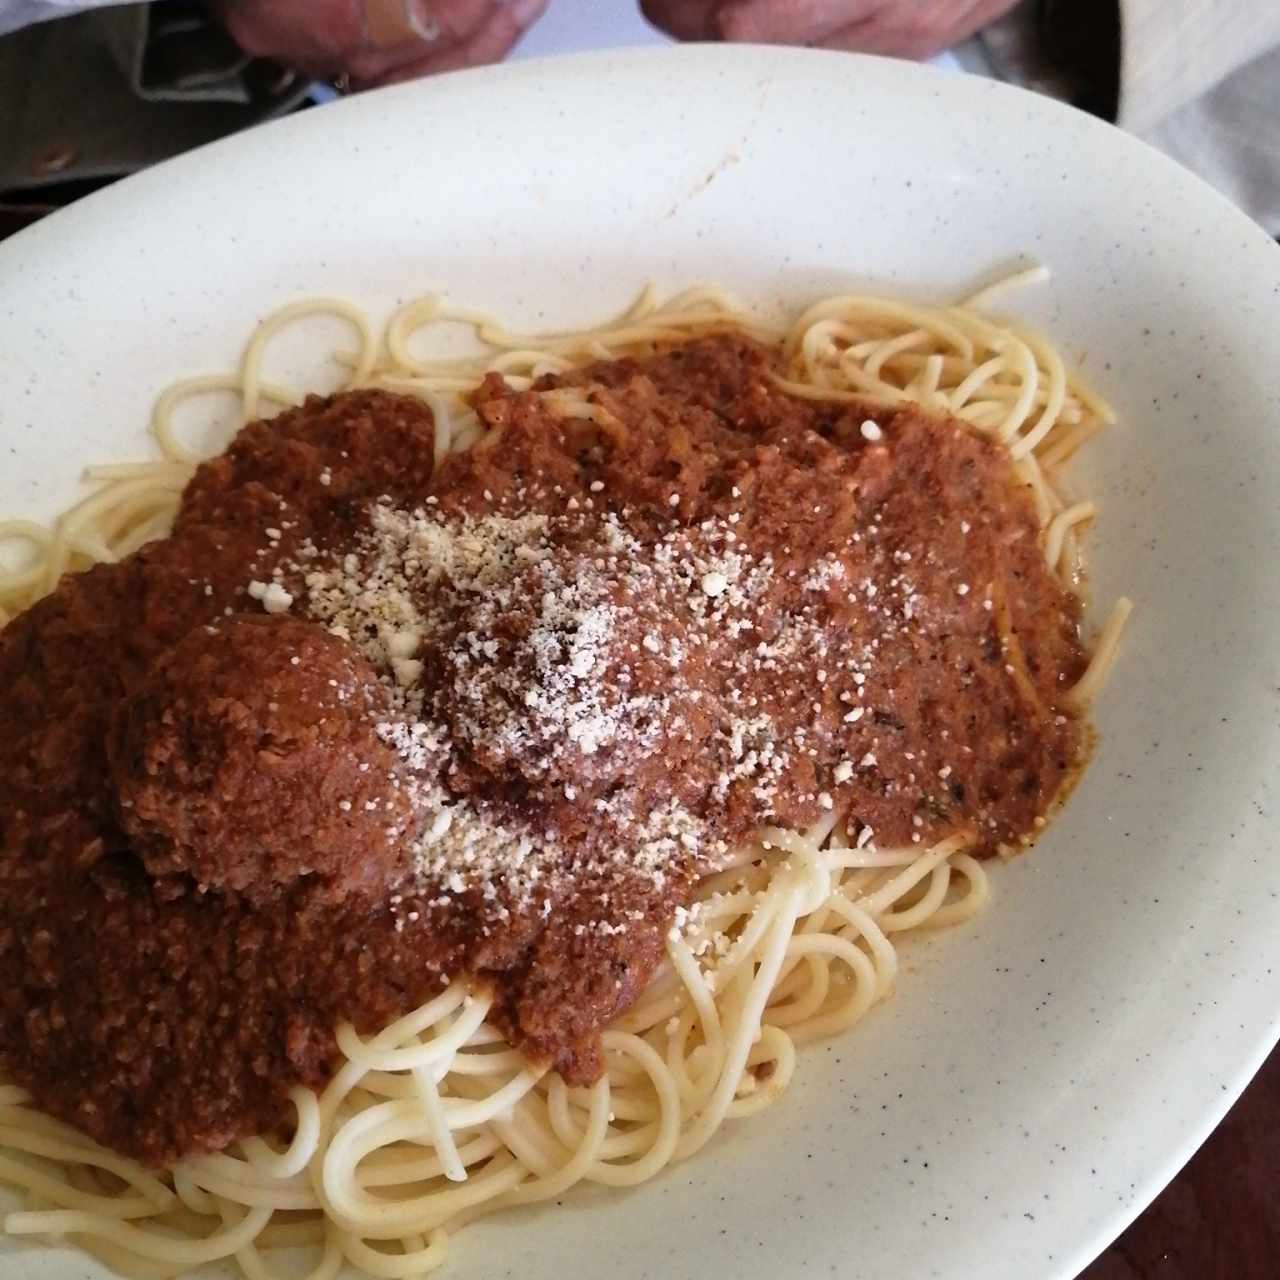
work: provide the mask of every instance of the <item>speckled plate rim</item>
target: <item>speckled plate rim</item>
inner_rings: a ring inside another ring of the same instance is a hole
[[[914,296],[952,297],[996,269],[1035,258],[1055,268],[1054,288],[1009,303],[1060,340],[1119,406],[1123,425],[1079,467],[1079,483],[1102,500],[1092,583],[1101,600],[1125,589],[1140,606],[1115,683],[1101,709],[1099,756],[1065,814],[1031,857],[996,874],[999,901],[983,923],[911,949],[898,993],[859,1034],[814,1051],[786,1102],[670,1176],[623,1198],[591,1190],[553,1211],[524,1213],[463,1232],[444,1275],[552,1277],[573,1257],[591,1274],[702,1276],[710,1259],[745,1276],[792,1274],[1071,1277],[1139,1212],[1226,1112],[1280,1031],[1280,872],[1273,828],[1280,642],[1279,406],[1271,380],[1280,363],[1280,253],[1262,232],[1196,179],[1133,139],[1059,105],[993,83],[875,59],[771,49],[694,47],[535,61],[398,88],[305,114],[189,155],[91,198],[0,246],[0,511],[45,516],[69,500],[82,461],[137,456],[150,393],[176,374],[225,365],[255,317],[299,292],[331,291],[379,305],[432,286],[541,324],[569,322],[620,304],[648,277],[670,287],[713,276],[766,306],[865,283]],[[94,1270],[76,1254],[19,1250],[3,1255],[13,1274],[64,1277]]]

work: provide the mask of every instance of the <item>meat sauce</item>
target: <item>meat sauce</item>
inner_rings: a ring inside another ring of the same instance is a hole
[[[109,1146],[158,1166],[285,1123],[293,1085],[323,1086],[339,1059],[333,1030],[342,1019],[371,1034],[463,972],[494,989],[494,1016],[514,1042],[579,1083],[599,1074],[599,1031],[637,998],[659,962],[674,913],[704,875],[763,823],[802,828],[833,812],[854,839],[919,846],[964,829],[980,854],[1029,843],[1082,757],[1084,727],[1063,709],[1063,694],[1084,671],[1076,602],[1046,570],[1035,512],[1002,450],[946,418],[791,398],[768,377],[776,353],[726,334],[544,380],[522,393],[491,376],[471,397],[487,437],[433,469],[434,420],[417,400],[369,390],[318,399],[244,431],[189,482],[172,536],[71,578],[0,633],[0,1064],[46,1108]]]

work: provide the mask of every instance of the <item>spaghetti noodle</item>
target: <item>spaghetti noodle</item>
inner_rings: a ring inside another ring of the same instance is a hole
[[[832,811],[806,831],[764,828],[678,912],[661,970],[638,1001],[603,1033],[605,1071],[593,1086],[573,1087],[511,1046],[489,1019],[492,994],[458,977],[434,998],[368,1039],[339,1026],[342,1065],[323,1091],[294,1090],[296,1118],[289,1142],[252,1137],[220,1153],[191,1157],[160,1177],[35,1109],[22,1088],[0,1085],[0,1180],[21,1191],[23,1206],[2,1219],[10,1235],[68,1238],[129,1276],[165,1277],[232,1256],[249,1280],[271,1280],[276,1249],[310,1248],[313,1280],[329,1280],[346,1262],[375,1277],[411,1277],[441,1265],[451,1232],[486,1213],[557,1197],[576,1183],[633,1186],[699,1151],[725,1122],[761,1112],[786,1090],[798,1066],[797,1047],[856,1025],[892,988],[898,966],[895,936],[972,919],[988,899],[988,879],[965,830],[925,847],[878,848],[862,835],[853,839]],[[27,563],[0,576],[0,624],[52,590],[63,573],[124,556],[166,531],[199,455],[181,437],[177,408],[188,397],[233,393],[246,421],[299,398],[264,374],[271,341],[286,324],[320,313],[349,323],[356,346],[337,355],[352,384],[418,395],[433,409],[436,461],[479,442],[484,427],[463,396],[494,371],[516,390],[585,365],[720,331],[740,331],[782,345],[790,363],[778,386],[802,398],[894,405],[908,400],[955,416],[1004,445],[1036,503],[1047,565],[1073,591],[1081,588],[1080,534],[1096,507],[1061,495],[1056,469],[1112,417],[1107,407],[1073,377],[1045,340],[979,313],[1001,285],[954,307],[922,307],[860,294],[827,299],[779,331],[740,311],[720,291],[699,287],[660,304],[651,288],[614,321],[584,332],[529,337],[432,295],[398,309],[379,337],[362,311],[339,299],[312,299],[276,311],[255,332],[237,372],[178,382],[158,399],[151,424],[163,460],[89,470],[97,489],[49,528],[19,520],[0,525],[0,539],[29,545]],[[1084,710],[1106,678],[1129,607],[1120,601],[1068,701]],[[432,359],[421,352],[432,325],[469,326],[481,353],[469,359]],[[566,414],[601,414],[569,389],[563,393]],[[1010,635],[1010,672],[1017,682],[1021,653]],[[1035,283],[1038,269],[1005,283]]]

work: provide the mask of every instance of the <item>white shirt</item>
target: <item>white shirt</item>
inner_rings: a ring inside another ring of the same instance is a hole
[[[1148,141],[1220,189],[1275,236],[1280,237],[1280,0],[1119,0],[1122,38],[1118,124]],[[995,68],[1006,78],[1053,94],[1057,89],[1051,69],[1052,50],[1039,50],[1034,36],[1033,3],[1025,3],[983,34]]]

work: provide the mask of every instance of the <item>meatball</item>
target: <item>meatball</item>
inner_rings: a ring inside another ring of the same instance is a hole
[[[201,464],[186,489],[176,527],[180,532],[193,525],[234,523],[243,504],[269,497],[278,512],[287,507],[291,521],[301,521],[323,542],[336,529],[340,538],[352,513],[383,495],[396,504],[412,506],[419,501],[433,474],[435,426],[431,408],[415,397],[374,390],[341,392],[329,397],[309,396],[303,405],[288,409],[273,418],[245,425],[225,452]]]
[[[156,877],[187,873],[201,886],[236,891],[257,902],[270,898],[301,877],[315,877],[336,898],[383,889],[394,880],[412,824],[412,806],[398,757],[377,735],[376,724],[388,713],[387,694],[355,646],[310,622],[281,617],[237,616],[191,630],[161,658],[152,674],[117,709],[107,739],[121,825],[149,872]]]

